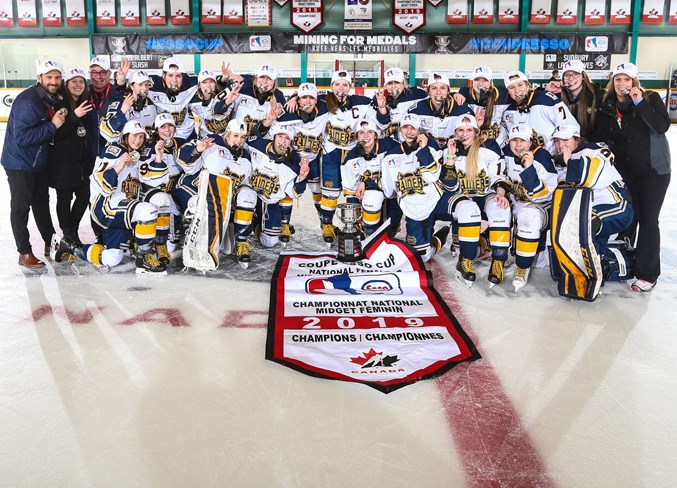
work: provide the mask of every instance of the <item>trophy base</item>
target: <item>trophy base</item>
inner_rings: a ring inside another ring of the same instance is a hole
[[[348,233],[340,231],[337,234],[337,246],[338,250],[337,257],[338,261],[351,263],[361,261],[363,258],[360,235],[360,232],[352,232]]]

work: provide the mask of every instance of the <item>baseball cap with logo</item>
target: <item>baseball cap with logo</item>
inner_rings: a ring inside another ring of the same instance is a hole
[[[620,74],[625,74],[631,78],[638,78],[639,72],[637,67],[633,63],[629,63],[621,63],[615,66],[613,70],[613,77],[614,77]]]
[[[260,66],[257,72],[257,77],[264,76],[266,76],[273,80],[277,80],[278,74],[277,70],[274,66],[266,64],[265,64]]]
[[[166,124],[170,124],[176,126],[174,119],[172,115],[168,113],[161,113],[156,116],[154,123],[154,126],[156,129],[161,127]]]
[[[478,131],[480,131],[475,116],[470,114],[464,114],[459,116],[456,122],[455,130],[461,127],[470,127]]]
[[[470,80],[474,80],[478,78],[484,78],[489,81],[493,81],[493,73],[492,69],[486,66],[479,66],[474,69],[469,78]]]
[[[60,74],[63,74],[63,70],[60,65],[56,62],[52,60],[47,60],[42,62],[38,65],[37,72],[38,75],[42,75],[54,70],[59,71]]]
[[[433,84],[434,83],[441,83],[450,86],[450,83],[448,78],[445,74],[438,72],[432,71],[428,73],[428,84],[429,86]]]
[[[407,125],[411,126],[415,129],[420,129],[421,124],[421,120],[419,116],[415,114],[409,113],[403,116],[400,122],[400,127],[403,127]]]
[[[374,122],[371,120],[364,120],[358,123],[357,132],[364,131],[362,130],[367,130],[372,131],[378,134],[378,131],[376,127]]]
[[[294,129],[291,125],[287,124],[274,124],[269,131],[269,135],[274,138],[277,134],[283,134],[287,135],[291,139],[293,139],[295,133]]]
[[[508,72],[504,78],[504,84],[506,88],[507,88],[513,84],[520,81],[524,81],[528,83],[529,81],[527,77],[523,72],[517,70],[513,70]]]
[[[577,59],[573,59],[575,60],[570,60],[565,62],[562,66],[562,73],[566,73],[567,71],[571,71],[579,74],[585,72],[585,66],[583,62]]]
[[[151,81],[148,75],[148,74],[141,70],[138,70],[133,74],[131,78],[130,83],[134,83],[138,84]]]
[[[580,138],[580,131],[579,127],[571,124],[562,124],[556,127],[552,135],[552,139],[558,139],[567,140],[572,137],[576,137]]]
[[[390,68],[385,72],[384,76],[384,80],[385,84],[392,82],[404,83],[404,73],[402,69],[396,67]]]
[[[532,138],[532,131],[531,127],[525,124],[516,124],[510,128],[508,138],[510,140],[518,138],[527,141]]]
[[[313,83],[303,83],[299,86],[297,94],[299,98],[305,96],[310,96],[317,99],[318,95],[317,86]]]
[[[349,84],[353,84],[350,76],[348,72],[343,70],[341,71],[336,71],[332,74],[331,81],[332,86],[334,82],[340,80],[344,80],[348,82]]]
[[[169,57],[164,60],[163,65],[162,71],[167,72],[171,71],[173,72],[184,73],[182,66],[178,58],[174,57]]]
[[[63,74],[63,80],[66,82],[72,79],[77,77],[81,77],[85,80],[87,78],[86,74],[83,69],[77,68],[71,68]]]
[[[141,133],[145,134],[146,132],[144,128],[139,121],[135,120],[131,120],[126,123],[123,128],[122,134],[141,134]]]
[[[231,132],[238,133],[246,135],[247,131],[246,124],[242,120],[236,119],[232,119],[227,125],[226,132]]]
[[[93,58],[90,62],[89,67],[90,69],[94,66],[98,66],[102,69],[106,71],[110,70],[110,63],[108,59],[103,57],[98,56]]]
[[[212,79],[212,80],[216,81],[217,77],[216,73],[210,70],[202,70],[198,75],[198,83],[200,83],[208,79]]]

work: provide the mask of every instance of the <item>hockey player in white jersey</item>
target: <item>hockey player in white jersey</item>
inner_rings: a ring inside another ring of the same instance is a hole
[[[161,144],[145,145],[146,135],[144,127],[137,121],[128,121],[123,129],[121,142],[108,145],[97,159],[95,169],[91,177],[91,215],[95,222],[103,228],[103,244],[89,244],[80,246],[65,239],[53,244],[52,252],[55,260],[60,261],[68,253],[95,264],[113,267],[120,263],[124,255],[122,248],[134,236],[136,247],[136,273],[166,274],[166,264],[158,260],[154,250],[166,246],[169,223],[170,196],[163,192],[143,191],[155,182],[165,177],[167,170],[162,159]]]
[[[508,131],[515,124],[524,124],[530,126],[534,132],[533,138],[554,156],[554,143],[551,136],[556,126],[563,124],[570,124],[578,127],[578,124],[566,105],[555,94],[542,90],[534,90],[525,74],[519,71],[511,71],[503,78],[510,98],[510,102],[503,115],[503,121]]]
[[[532,130],[528,125],[517,124],[511,128],[508,138],[508,144],[503,147],[504,158],[506,166],[506,176],[511,185],[509,194],[513,207],[513,214],[516,220],[515,259],[516,267],[512,283],[516,292],[526,285],[536,255],[539,250],[543,251],[545,235],[549,227],[549,216],[553,192],[557,186],[558,178],[551,154],[532,140]]]
[[[196,126],[197,137],[201,139],[205,138],[210,134],[220,134],[224,132],[233,109],[233,102],[237,98],[238,92],[234,90],[220,92],[218,82],[217,84],[218,73],[208,70],[202,70],[198,75],[198,89],[189,104],[190,113],[195,122]]]
[[[443,245],[449,232],[449,227],[445,225],[433,235],[435,223],[440,220],[449,222],[455,219],[464,230],[461,246],[461,255],[471,261],[476,255],[479,238],[480,212],[476,204],[465,196],[452,193],[449,189],[456,184],[454,168],[442,166],[443,153],[436,142],[421,132],[421,121],[416,114],[407,114],[402,118],[400,129],[402,142],[387,153],[382,164],[381,186],[386,197],[397,197],[406,221],[406,239],[419,253],[425,262],[435,255]],[[470,283],[474,280],[474,276],[466,275],[466,281]]]
[[[382,124],[387,126],[382,135],[386,137],[392,137],[396,139],[399,137],[399,129],[401,118],[415,105],[420,101],[428,97],[428,93],[424,90],[418,87],[409,87],[405,79],[405,75],[402,69],[395,67],[386,70],[384,74],[384,78],[387,113],[377,112],[377,120]],[[378,100],[374,97],[371,104],[376,105]]]
[[[385,198],[380,186],[382,162],[387,152],[394,148],[398,143],[390,137],[378,138],[378,131],[373,121],[366,120],[360,123],[357,133],[357,145],[348,154],[341,168],[341,175],[343,190],[348,202],[360,202],[362,209],[362,222],[364,234],[368,236],[377,230],[382,220],[382,210]]]
[[[298,199],[305,190],[306,182],[309,172],[309,157],[300,155],[292,146],[294,131],[290,125],[274,125],[268,133],[272,140],[259,138],[249,142],[247,146],[249,150],[252,164],[252,175],[250,181],[251,188],[257,195],[260,202],[260,214],[261,218],[259,240],[263,246],[269,248],[275,246],[279,240],[282,215],[280,202],[285,198]]]
[[[485,139],[494,139],[500,147],[506,143],[506,129],[502,121],[503,113],[508,105],[508,95],[505,87],[496,87],[493,83],[493,72],[489,66],[479,66],[474,69],[469,78],[471,85],[459,88],[459,94],[464,95],[465,101],[474,113],[480,128],[480,136]]]
[[[451,189],[474,200],[486,216],[488,223],[489,241],[491,245],[492,259],[491,267],[488,277],[491,286],[503,282],[504,278],[503,268],[508,256],[510,241],[512,221],[509,201],[507,197],[510,186],[504,175],[504,162],[500,150],[493,141],[482,141],[479,136],[479,128],[473,114],[464,114],[457,119],[454,137],[449,139],[447,144],[446,161],[452,161],[456,174],[456,185]],[[472,262],[459,262],[458,272],[473,272]],[[488,145],[496,147],[494,151]]]
[[[122,130],[127,121],[138,120],[145,128],[149,139],[153,131],[153,126],[158,110],[148,97],[150,86],[150,79],[146,72],[139,70],[133,74],[123,100],[110,102],[106,116],[101,120],[99,128],[100,134],[108,143],[116,142],[120,140]]]

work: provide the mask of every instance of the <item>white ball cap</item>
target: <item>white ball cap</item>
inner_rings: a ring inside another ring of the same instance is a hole
[[[432,71],[428,73],[428,86],[432,85],[434,83],[441,83],[450,86],[450,83],[448,78],[445,74],[438,72]]]
[[[478,131],[479,129],[477,121],[474,115],[468,114],[463,114],[457,118],[457,119],[454,131],[461,127],[470,127]]]
[[[318,91],[316,85],[313,83],[302,83],[298,89],[297,94],[299,98],[305,96],[310,96],[317,99],[318,95]]]
[[[402,69],[396,67],[392,67],[385,71],[384,77],[384,81],[386,85],[390,82],[404,83],[404,73]]]
[[[532,131],[531,127],[525,124],[516,124],[510,128],[508,136],[509,141],[510,140],[519,138],[527,141],[532,138]]]
[[[558,139],[567,140],[572,137],[576,137],[580,138],[580,130],[577,126],[570,124],[563,124],[556,127],[552,135],[552,139]]]
[[[77,68],[71,68],[63,74],[63,80],[66,82],[72,79],[77,77],[81,77],[86,80],[87,76],[83,69]]]
[[[625,74],[631,78],[638,78],[639,72],[637,67],[632,63],[620,63],[614,67],[613,72],[613,77],[614,77],[620,74]]]
[[[131,78],[130,83],[134,83],[138,84],[146,82],[150,82],[150,79],[147,73],[141,70],[138,70],[133,74]]]
[[[232,119],[227,125],[226,132],[238,133],[246,136],[247,130],[246,124],[242,120],[238,119]]]
[[[349,84],[353,84],[350,76],[348,72],[344,70],[341,71],[337,71],[332,74],[331,81],[331,86],[336,81],[340,80],[344,80],[348,82]]]
[[[400,122],[400,127],[404,127],[404,126],[408,125],[416,129],[420,129],[421,123],[421,118],[417,115],[412,113],[408,113],[403,116]]]
[[[372,120],[364,120],[360,122],[359,122],[357,130],[358,133],[365,130],[372,131],[378,134],[378,131],[375,124]],[[419,127],[420,125],[420,120],[419,122]]]
[[[295,133],[294,128],[290,125],[278,124],[274,124],[269,131],[269,135],[273,138],[279,134],[283,134],[287,135],[291,139],[293,139]]]
[[[122,134],[141,134],[141,133],[145,134],[146,132],[144,128],[139,121],[135,120],[131,120],[126,123],[123,128]]]
[[[212,79],[212,80],[216,81],[217,77],[216,73],[210,70],[202,70],[198,75],[198,83],[200,83],[208,79]]]
[[[42,75],[47,73],[51,71],[59,71],[60,74],[63,74],[63,70],[60,65],[56,62],[52,60],[47,60],[42,62],[38,65],[37,72],[38,75]]]
[[[89,68],[91,68],[95,66],[99,66],[102,69],[107,71],[110,70],[110,63],[108,59],[100,56],[99,56],[92,58],[89,64]]]
[[[157,129],[161,127],[166,124],[170,124],[174,126],[176,126],[174,119],[172,115],[168,113],[161,113],[156,116],[154,123],[154,127]]]
[[[474,69],[469,78],[470,80],[474,80],[478,78],[484,78],[489,81],[493,81],[493,72],[491,68],[487,66],[479,66]]]
[[[581,61],[577,59],[573,59],[575,60],[570,60],[565,62],[562,66],[562,73],[566,73],[568,71],[579,73],[583,73],[585,70],[585,64]]]
[[[508,72],[504,78],[504,84],[506,88],[507,88],[513,84],[520,81],[524,81],[528,83],[529,81],[526,75],[520,71],[514,70]]]
[[[164,60],[163,65],[162,71],[165,72],[170,72],[170,71],[174,72],[183,73],[184,71],[180,62],[178,58],[174,57],[169,57]]]
[[[277,70],[274,66],[266,64],[265,64],[260,66],[257,72],[257,77],[263,76],[267,76],[273,80],[277,80],[278,74]]]

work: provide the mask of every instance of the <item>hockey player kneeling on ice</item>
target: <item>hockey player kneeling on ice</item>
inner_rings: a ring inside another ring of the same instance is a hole
[[[473,239],[462,242],[461,253],[470,259],[476,256],[479,237],[480,213],[476,204],[464,196],[457,196],[450,189],[457,184],[455,170],[451,167],[442,167],[442,152],[436,142],[420,132],[421,120],[416,114],[407,114],[402,118],[400,128],[400,137],[403,142],[397,145],[385,156],[382,168],[381,185],[386,198],[396,197],[405,217],[407,242],[417,250],[424,262],[433,257],[443,246],[450,230],[447,224],[433,235],[434,226],[437,221],[447,221],[458,220],[461,225],[473,226],[469,233],[475,234]],[[474,276],[465,275],[466,286],[474,280]]]
[[[166,252],[166,244],[169,226],[170,196],[162,191],[152,190],[144,192],[144,188],[149,188],[167,177],[167,168],[162,159],[162,142],[153,146],[145,145],[146,135],[144,127],[137,121],[128,121],[123,128],[121,142],[108,145],[97,159],[95,169],[91,177],[91,216],[103,229],[103,245],[98,244],[79,246],[65,239],[52,243],[52,256],[55,261],[61,261],[66,254],[72,254],[91,263],[113,267],[121,262],[124,252],[121,248],[133,234],[136,247],[136,273],[166,274],[166,264],[157,259],[154,250],[154,244],[161,256]]]
[[[581,139],[578,126],[560,124],[552,135],[557,153],[556,158],[561,158],[562,173],[559,181],[565,188],[556,190],[553,200],[552,219],[552,244],[556,259],[551,262],[552,277],[559,278],[559,291],[561,295],[590,301],[595,299],[602,281],[600,260],[607,248],[609,237],[624,230],[632,222],[633,212],[632,206],[627,199],[627,191],[621,176],[613,165],[614,155],[604,143],[589,143]]]
[[[293,127],[282,125],[273,125],[269,131],[270,139],[256,139],[248,143],[252,165],[251,188],[256,194],[261,204],[261,231],[259,235],[259,240],[263,246],[269,248],[274,246],[279,242],[282,218],[282,209],[280,203],[284,198],[292,198],[296,199],[305,192],[307,178],[310,170],[308,156],[301,157],[291,146],[294,135]]]
[[[508,136],[508,144],[502,148],[506,167],[506,176],[511,185],[510,196],[517,226],[515,244],[515,261],[516,267],[512,283],[516,292],[525,286],[537,252],[544,251],[546,232],[549,227],[549,214],[553,192],[557,186],[558,176],[550,153],[532,139],[533,131],[528,125],[518,124],[510,128]]]
[[[191,141],[182,146],[179,152],[179,158],[185,168],[191,168],[191,172],[199,172],[198,194],[189,201],[186,216],[190,221],[184,244],[183,256],[184,266],[202,271],[213,271],[219,266],[219,251],[226,242],[230,222],[234,220],[235,251],[241,266],[246,267],[250,260],[250,248],[247,238],[256,203],[256,193],[249,187],[252,170],[249,152],[244,149],[247,130],[246,123],[236,118],[228,123],[224,137],[212,133],[207,139]]]

